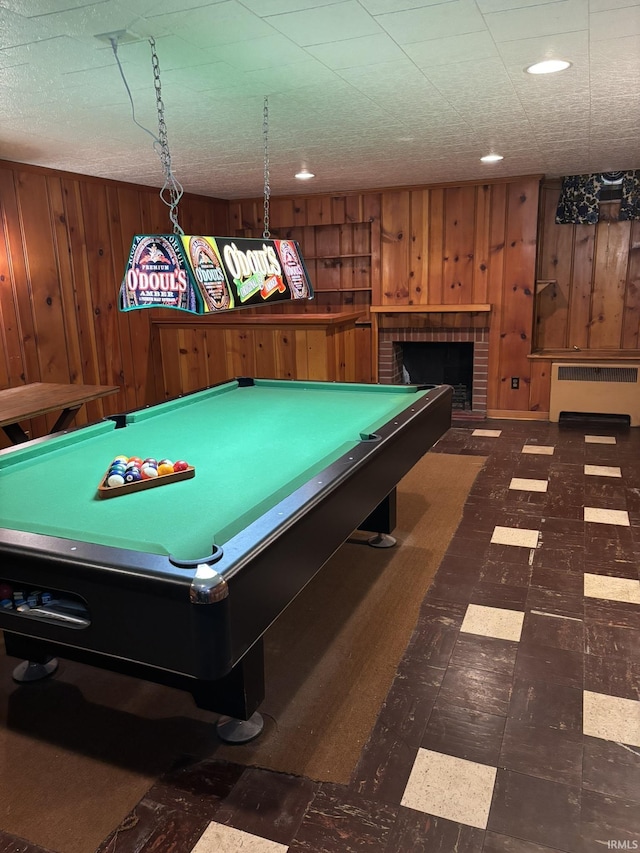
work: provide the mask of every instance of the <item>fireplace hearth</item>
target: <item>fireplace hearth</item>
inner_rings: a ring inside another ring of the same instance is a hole
[[[392,384],[450,384],[454,390],[453,401],[454,417],[486,417],[487,404],[488,350],[488,329],[471,328],[450,330],[412,329],[388,329],[380,330],[378,345],[379,355],[379,382]]]
[[[403,381],[409,384],[447,384],[453,387],[453,409],[472,410],[473,351],[473,342],[400,342],[399,346],[401,351]]]

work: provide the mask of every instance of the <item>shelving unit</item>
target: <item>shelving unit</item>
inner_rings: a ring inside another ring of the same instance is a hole
[[[321,300],[318,310],[330,301],[333,308],[344,311],[358,310],[367,316],[371,299],[369,295],[379,286],[380,264],[379,250],[380,242],[380,224],[378,216],[357,221],[344,221],[337,223],[321,223],[310,225],[293,225],[281,228],[276,236],[297,241],[299,245],[316,295]],[[253,236],[245,231],[242,236]]]

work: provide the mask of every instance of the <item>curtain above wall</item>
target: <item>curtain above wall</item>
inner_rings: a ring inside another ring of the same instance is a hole
[[[555,220],[557,224],[596,224],[599,219],[600,197],[604,181],[602,174],[584,174],[580,175],[566,176],[563,180]],[[622,173],[622,195],[618,220],[633,220],[640,219],[640,170],[636,171],[627,171]]]
[[[640,171],[624,172],[622,183],[622,196],[618,220],[640,220]]]

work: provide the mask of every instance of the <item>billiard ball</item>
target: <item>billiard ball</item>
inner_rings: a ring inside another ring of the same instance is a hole
[[[118,473],[113,473],[108,476],[107,481],[107,485],[110,487],[122,486],[125,482],[125,478],[122,474]]]
[[[149,465],[156,468],[158,467],[158,463],[156,459],[152,457],[147,457],[149,458],[144,459],[142,465],[143,463],[143,466]]]
[[[141,477],[143,480],[157,478],[158,476],[158,470],[153,466],[148,464],[144,464],[140,470]]]
[[[157,469],[158,475],[162,476],[170,474],[174,472],[174,468],[173,464],[168,460],[164,460],[159,463]]]
[[[189,464],[183,460],[179,460],[174,463],[173,468],[174,472],[178,472],[186,470],[189,468]]]
[[[133,468],[128,469],[124,477],[125,483],[133,483],[139,481],[141,478],[141,473],[139,469],[135,467],[131,467]]]

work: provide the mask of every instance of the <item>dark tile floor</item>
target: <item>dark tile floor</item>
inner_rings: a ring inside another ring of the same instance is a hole
[[[640,850],[640,430],[588,424],[556,425],[543,422],[457,422],[432,452],[481,455],[489,457],[468,498],[462,520],[421,609],[419,619],[388,696],[348,787],[211,761],[192,764],[188,760],[154,785],[119,829],[100,846],[99,853],[278,853],[373,851],[384,853],[594,853],[612,849]],[[0,833],[0,853],[42,853],[37,847]]]

